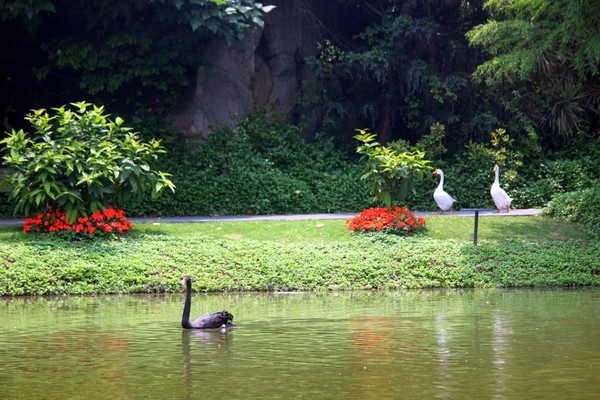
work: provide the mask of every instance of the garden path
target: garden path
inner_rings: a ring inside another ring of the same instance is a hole
[[[240,221],[247,220],[251,221],[268,220],[292,220],[313,219],[317,220],[322,219],[347,219],[358,214],[348,213],[330,213],[325,214],[301,214],[279,215],[247,215],[225,216],[194,216],[172,217],[137,217],[127,218],[133,223],[187,222],[207,222],[230,221]],[[510,213],[498,213],[491,209],[479,209],[479,216],[498,216],[502,217],[511,216],[529,216],[541,214],[542,209],[518,209],[510,210]],[[452,216],[460,216],[473,217],[476,209],[464,209],[462,210],[453,212]],[[0,225],[22,225],[25,221],[22,219],[0,219]],[[418,212],[414,212],[419,216],[429,216],[440,215],[436,212]],[[448,213],[441,214],[447,217]]]

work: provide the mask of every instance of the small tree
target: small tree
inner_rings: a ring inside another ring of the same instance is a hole
[[[10,172],[9,178],[13,187],[11,195],[16,201],[15,214],[20,213],[27,215],[52,207],[62,209],[69,221],[74,222],[80,214],[85,217],[111,205],[122,204],[133,196],[150,195],[157,198],[166,186],[173,191],[175,187],[168,178],[169,174],[153,170],[149,163],[165,151],[160,142],[153,139],[149,142],[142,141],[138,134],[123,125],[124,121],[118,117],[112,120],[103,108],[84,102],[72,103],[73,109],[64,106],[52,109],[52,113],[44,109],[34,110],[25,117],[34,130],[30,133],[12,130],[0,143],[5,145],[3,159]]]
[[[366,161],[366,171],[360,178],[370,182],[370,194],[374,196],[374,201],[379,201],[389,207],[393,204],[398,204],[406,199],[409,194],[415,192],[414,186],[415,182],[422,179],[425,171],[432,168],[428,165],[430,161],[424,159],[425,153],[419,150],[401,152],[393,148],[380,145],[375,139],[376,135],[369,133],[367,129],[355,129],[360,133],[355,138],[362,143],[357,148],[357,153],[362,155],[361,160]]]

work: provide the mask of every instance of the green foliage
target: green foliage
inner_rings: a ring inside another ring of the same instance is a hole
[[[188,88],[197,68],[208,61],[202,55],[209,42],[215,39],[223,39],[229,43],[242,38],[248,29],[263,25],[264,14],[275,7],[249,0],[161,0],[157,1],[137,0],[76,1],[64,0],[6,0],[6,8],[0,6],[0,21],[6,20],[8,25],[0,33],[11,35],[11,44],[4,44],[0,49],[9,53],[1,70],[2,80],[10,81],[19,78],[17,83],[3,82],[1,89],[29,108],[33,104],[46,104],[82,95],[95,101],[128,112],[141,108],[148,112],[169,111]],[[33,85],[36,95],[22,96],[23,89],[31,90]],[[28,24],[28,32],[23,29],[24,24]],[[2,103],[10,98],[2,96]]]
[[[353,290],[378,289],[487,287],[600,285],[597,260],[600,254],[600,247],[596,241],[553,241],[533,242],[514,240],[497,243],[482,242],[476,247],[464,241],[431,239],[427,238],[365,237],[354,236],[347,232],[348,240],[340,241],[319,237],[311,241],[228,239],[205,235],[181,235],[161,234],[158,226],[149,226],[155,232],[134,234],[133,238],[110,242],[74,242],[56,239],[33,239],[19,232],[0,242],[0,295],[24,295],[173,292],[182,291],[178,281],[185,272],[194,277],[195,288],[200,291]],[[256,231],[273,226],[267,223],[261,228],[261,224],[250,224]],[[303,230],[310,236],[317,230]]]
[[[401,138],[407,138],[409,130],[415,140],[435,122],[443,123],[454,132],[465,132],[468,137],[477,129],[481,129],[480,122],[473,116],[484,113],[477,98],[477,90],[467,78],[475,52],[468,48],[462,27],[479,20],[479,4],[466,4],[471,2],[457,2],[439,1],[415,2],[409,7],[401,7],[394,0],[374,4],[338,1],[338,7],[364,24],[350,24],[348,36],[338,35],[335,42],[326,40],[319,45],[320,53],[307,61],[316,76],[316,80],[305,83],[303,94],[304,104],[323,112],[325,128],[343,131],[359,125],[376,127],[382,143]]]
[[[28,21],[32,21],[40,14],[47,12],[55,12],[54,3],[50,0],[0,0],[0,20],[2,22],[13,19],[19,19],[25,17]]]
[[[135,195],[142,196],[149,193],[156,198],[166,186],[174,191],[174,186],[164,173],[151,169],[149,162],[165,151],[159,141],[152,140],[147,143],[141,140],[138,135],[125,125],[119,116],[112,121],[102,108],[84,102],[72,103],[72,109],[65,106],[52,109],[52,113],[44,109],[34,110],[25,118],[34,130],[30,132],[12,130],[0,143],[5,145],[3,159],[10,172],[12,195],[16,200],[15,212],[27,215],[39,211],[45,211],[48,206],[57,207],[65,211],[68,219],[73,222],[79,214],[86,216],[110,205],[120,205]]]
[[[447,151],[447,149],[444,144],[446,133],[446,129],[444,125],[438,122],[436,122],[430,126],[430,133],[423,135],[419,141],[415,144],[415,148],[425,153],[429,160],[438,160],[442,158]]]
[[[596,182],[593,186],[575,191],[560,194],[552,199],[544,209],[544,213],[562,221],[579,223],[588,234],[600,237],[600,183]]]
[[[393,204],[397,205],[406,200],[410,193],[415,193],[415,182],[422,179],[426,170],[431,169],[429,165],[430,161],[426,160],[422,151],[418,150],[401,152],[395,149],[392,144],[388,147],[380,145],[375,139],[375,135],[370,133],[365,129],[356,129],[359,133],[354,137],[361,143],[357,148],[357,153],[361,154],[361,160],[366,164],[365,172],[360,178],[369,182],[370,192],[375,200],[389,207]]]
[[[177,0],[154,2],[137,0],[127,2],[115,1],[108,3],[81,2],[75,7],[69,3],[68,9],[59,8],[57,18],[62,17],[64,13],[83,20],[85,31],[78,31],[79,27],[71,26],[71,35],[51,37],[43,46],[54,65],[60,69],[72,69],[81,73],[80,86],[90,94],[105,92],[113,93],[124,86],[133,83],[142,90],[154,89],[175,96],[187,83],[187,68],[200,66],[202,50],[206,44],[207,34],[219,36],[229,41],[243,37],[245,30],[255,24],[262,24],[262,5],[249,0],[228,1],[226,7],[211,0],[192,1],[188,0]],[[40,76],[46,76],[51,68],[40,69]],[[63,7],[61,0],[56,1]]]
[[[360,168],[334,146],[330,139],[320,138],[314,143],[307,142],[302,138],[300,129],[289,124],[283,120],[269,115],[256,114],[242,120],[236,127],[222,126],[214,129],[207,141],[192,153],[179,152],[176,158],[161,159],[161,167],[173,173],[172,179],[178,190],[173,194],[167,193],[156,201],[134,201],[127,205],[128,215],[220,215],[298,213],[353,211],[369,205],[368,190],[359,180]]]
[[[475,78],[494,88],[503,97],[505,102],[516,94],[524,100],[508,111],[519,115],[519,107],[534,123],[547,127],[558,136],[572,136],[590,127],[585,122],[590,121],[597,112],[597,105],[600,100],[597,91],[600,60],[600,4],[594,0],[571,1],[567,0],[552,1],[536,0],[509,2],[502,0],[487,0],[485,6],[493,17],[487,23],[476,26],[466,34],[472,46],[482,46],[492,57],[480,64],[474,74]]]
[[[552,1],[538,0],[511,2],[500,0],[487,0],[485,6],[494,17],[485,24],[477,26],[467,33],[467,37],[472,45],[481,45],[495,57],[478,67],[478,76],[487,76],[495,81],[516,76],[521,80],[529,77],[537,70],[540,57],[551,51],[558,51],[568,58],[581,76],[591,73],[593,75],[598,74],[598,65],[600,65],[600,32],[598,28],[600,7],[596,1],[592,0],[573,1],[565,0]]]
[[[492,132],[489,145],[472,142],[467,145],[467,149],[466,156],[472,161],[480,164],[481,166],[498,164],[501,167],[509,167],[504,173],[509,182],[514,182],[517,177],[517,169],[523,165],[522,160],[523,154],[515,149],[514,140],[504,128],[499,128]]]
[[[156,201],[147,199],[127,204],[128,215],[226,215],[252,213],[258,214],[320,212],[357,212],[372,205],[369,198],[370,182],[359,179],[365,165],[345,156],[334,147],[331,140],[320,138],[314,143],[307,143],[300,135],[300,129],[270,115],[257,115],[243,120],[237,127],[221,127],[215,130],[198,151],[188,155],[181,149],[170,151],[171,157],[161,157],[160,168],[174,173],[172,179],[178,189],[176,194],[167,193]],[[470,145],[458,154],[447,154],[444,143],[446,139],[443,126],[433,124],[430,132],[413,146],[404,141],[392,141],[388,147],[398,153],[411,152],[418,148],[437,167],[444,169],[446,176],[445,189],[459,201],[456,207],[492,208],[493,204],[489,191],[494,179],[493,164],[501,164],[501,184],[514,199],[513,203],[516,208],[542,207],[557,194],[583,187],[600,178],[596,167],[600,149],[589,138],[561,153],[544,153],[535,134],[515,137],[500,129],[494,131],[488,143]],[[402,204],[413,210],[436,210],[432,194],[439,180],[430,173],[424,173],[422,180],[415,182],[414,189]]]

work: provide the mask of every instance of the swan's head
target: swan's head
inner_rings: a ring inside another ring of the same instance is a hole
[[[227,322],[232,322],[234,317],[233,314],[229,313],[229,312],[225,310],[220,312],[221,317],[225,318]]]
[[[186,284],[187,284],[188,281],[190,281],[190,279],[189,275],[185,275],[182,280],[181,283]]]

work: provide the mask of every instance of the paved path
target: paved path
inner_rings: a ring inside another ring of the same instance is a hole
[[[155,218],[137,217],[127,218],[133,223],[158,223],[163,222],[167,223],[188,222],[208,222],[231,221],[250,221],[273,220],[296,220],[313,219],[317,220],[330,219],[347,219],[358,214],[346,213],[337,213],[335,214],[302,214],[280,215],[259,215],[219,216],[197,216],[175,217],[161,217]],[[497,216],[501,217],[512,216],[529,216],[541,214],[542,209],[519,209],[511,210],[510,213],[497,213],[491,209],[481,209],[478,216]],[[0,225],[22,225],[25,221],[22,219],[0,219]],[[453,212],[452,216],[460,216],[473,217],[475,213],[475,209],[464,209],[460,211]],[[440,215],[435,212],[415,212],[419,216],[429,216]],[[442,215],[449,215],[447,212]]]

